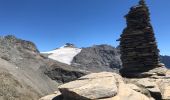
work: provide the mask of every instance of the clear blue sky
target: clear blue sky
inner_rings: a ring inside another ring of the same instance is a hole
[[[76,44],[79,47],[85,47],[90,46],[94,44],[109,44],[114,46],[118,46],[118,42],[116,42],[126,25],[125,19],[123,17],[129,10],[130,6],[137,4],[139,0],[0,0],[0,35],[3,36],[8,34],[12,34],[20,38],[32,41],[35,43],[40,51],[47,51],[59,47],[68,42]],[[147,3],[150,9],[151,15],[151,19],[154,29],[158,44],[161,51],[161,54],[165,54],[170,55],[170,9],[170,0],[147,0]]]

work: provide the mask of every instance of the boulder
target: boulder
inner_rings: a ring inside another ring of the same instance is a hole
[[[150,98],[146,96],[145,95],[140,93],[141,92],[137,92],[133,90],[125,84],[121,83],[120,85],[119,83],[119,90],[117,91],[119,91],[117,95],[113,97],[109,98],[101,99],[99,100],[155,100],[152,98]]]
[[[64,84],[64,85],[59,86],[59,89],[63,96],[66,100],[92,100],[96,99],[107,98],[112,97],[116,95],[118,91],[117,87],[116,80],[113,74],[108,72],[102,72],[100,73],[95,73],[87,75],[78,79],[78,80]]]
[[[140,88],[144,87],[143,88],[148,90],[149,91],[151,96],[155,98],[157,100],[161,100],[162,98],[161,92],[157,84],[156,83],[155,79],[146,78],[143,78],[139,79],[130,79],[130,83],[135,84],[138,86],[140,86]],[[144,91],[140,91],[141,93]],[[144,95],[146,93],[145,91]]]
[[[126,82],[129,84],[137,85],[140,89],[136,87],[132,86],[134,87],[131,86],[132,89],[133,87],[133,90],[138,90],[138,92],[139,90],[141,93],[145,91],[141,91],[140,91],[142,87],[143,89],[147,89],[150,93],[150,95],[154,98],[156,99],[154,100],[170,100],[170,70],[169,70],[165,68],[156,68],[147,72],[144,73],[155,73],[151,76],[146,78],[126,78]],[[146,94],[146,93],[147,92],[143,93]]]
[[[61,93],[58,91],[54,92],[54,93],[43,97],[38,100],[54,100],[54,99],[58,100],[55,98],[59,98],[60,96],[60,100],[62,99]]]
[[[157,83],[161,91],[162,97],[163,100],[170,100],[170,78],[168,79],[163,79],[157,80]]]

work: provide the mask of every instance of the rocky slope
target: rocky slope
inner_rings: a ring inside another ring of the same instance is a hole
[[[76,79],[85,73],[75,70],[69,66],[56,61],[51,60],[41,55],[34,44],[32,42],[19,39],[13,36],[9,35],[10,36],[0,37],[0,89],[0,100],[36,100],[42,96],[50,93],[56,90],[58,85],[61,81],[60,80],[63,82],[67,82]],[[54,78],[50,76],[54,74],[55,74],[55,78]],[[57,80],[55,80],[56,78],[57,76]],[[53,78],[54,80],[50,79]]]

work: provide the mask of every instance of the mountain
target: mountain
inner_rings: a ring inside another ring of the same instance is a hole
[[[3,100],[38,100],[40,97],[50,93],[56,90],[58,85],[64,82],[66,82],[74,80],[83,75],[85,75],[85,73],[77,70],[68,65],[49,59],[46,57],[40,54],[34,43],[25,40],[19,39],[14,36],[10,35],[4,37],[0,37],[0,99]]]
[[[66,64],[70,65],[75,68],[80,70],[84,70],[92,72],[109,71],[118,71],[117,68],[118,70],[121,66],[121,64],[119,50],[111,46],[107,45],[95,45],[91,47],[83,48],[77,48],[74,46],[72,46],[73,44],[71,46],[67,44],[61,47],[51,51],[46,52],[42,52],[42,54],[47,56],[49,58]],[[69,44],[71,44],[70,42]]]
[[[81,68],[95,72],[106,71],[117,71],[118,68],[119,70],[121,66],[121,62],[120,57],[119,50],[109,45],[104,45],[104,44],[102,45],[95,45],[91,47],[84,48],[83,47],[81,52],[75,56],[72,62],[72,66],[79,66]]]
[[[161,58],[161,62],[165,64],[167,68],[170,68],[170,56],[165,55],[164,57],[162,54]]]
[[[67,43],[65,45],[61,47],[51,51],[46,52],[42,52],[40,53],[48,55],[49,58],[63,63],[70,65],[72,60],[73,60],[74,56],[75,56],[82,51],[80,50],[82,49],[76,48],[73,44]]]

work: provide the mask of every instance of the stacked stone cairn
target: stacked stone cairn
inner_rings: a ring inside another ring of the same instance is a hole
[[[148,7],[146,5],[144,0],[140,0],[138,5],[136,6],[131,7],[130,11],[125,17],[127,21],[127,27],[124,29],[120,39],[119,38],[120,44],[121,58],[123,65],[122,64],[123,68],[120,71],[120,73],[124,76],[131,76],[131,74],[144,72],[150,70],[154,68],[161,67],[160,65],[159,52],[153,30],[152,26],[150,23],[150,19],[149,15],[150,15]]]

